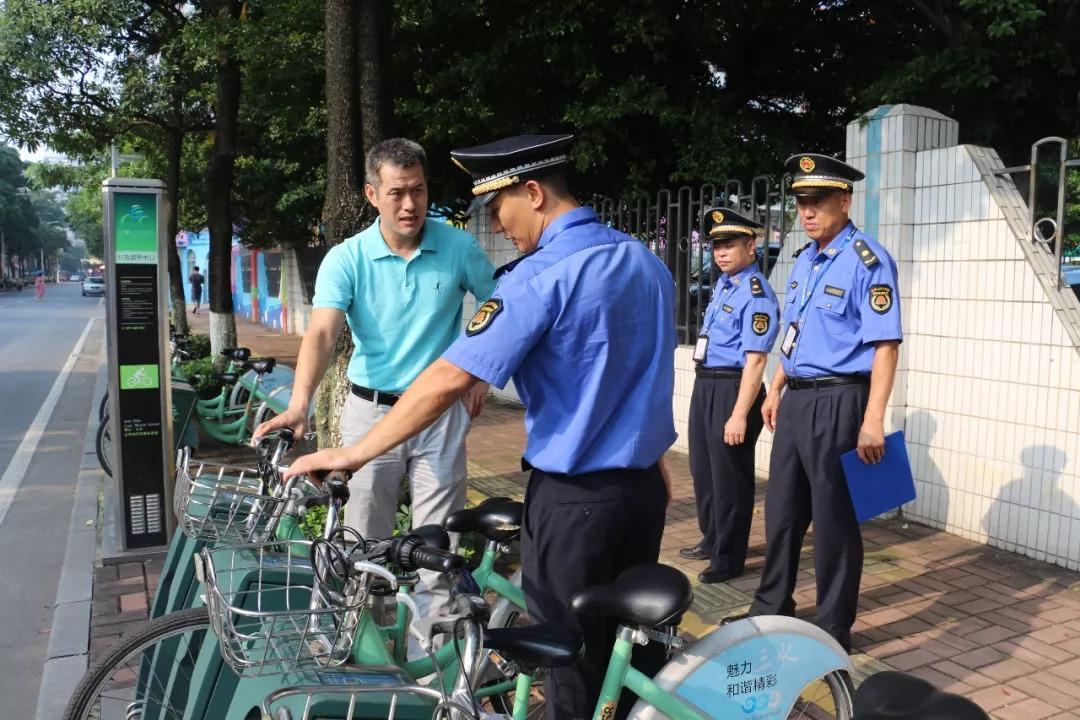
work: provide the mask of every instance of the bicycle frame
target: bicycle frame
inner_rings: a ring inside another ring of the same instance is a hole
[[[635,630],[620,626],[594,714],[594,720],[609,720],[613,718],[623,688],[629,689],[637,696],[673,720],[710,720],[708,716],[702,714],[677,696],[662,689],[653,680],[631,666],[630,662],[634,641]],[[515,720],[524,720],[524,715],[517,715],[515,706]]]

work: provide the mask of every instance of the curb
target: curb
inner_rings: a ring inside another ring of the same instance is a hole
[[[50,720],[60,717],[74,689],[86,671],[89,655],[89,632],[93,584],[93,569],[96,561],[97,537],[98,491],[105,477],[97,461],[95,446],[98,421],[97,410],[106,385],[105,347],[103,342],[98,354],[98,365],[83,450],[83,457],[77,481],[64,558],[55,603],[51,632],[39,692],[35,720]]]

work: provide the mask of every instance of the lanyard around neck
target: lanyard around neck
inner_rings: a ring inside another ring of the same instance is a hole
[[[843,251],[852,238],[857,232],[857,228],[853,225],[851,229],[841,243],[836,253],[830,256],[819,266],[815,278],[815,260],[811,260],[807,276],[804,282],[803,294],[797,317],[800,324],[804,316],[805,311],[811,297],[831,264]]]

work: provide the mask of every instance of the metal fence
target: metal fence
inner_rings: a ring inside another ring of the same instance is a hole
[[[1080,299],[1080,158],[1070,159],[1069,154],[1080,154],[1080,140],[1070,141],[1061,137],[1052,136],[1043,138],[1032,144],[1029,164],[1001,169],[997,174],[1011,177],[1021,191],[1027,190],[1028,226],[1031,240],[1053,257],[1058,272],[1057,283],[1062,287],[1071,285]]]
[[[763,224],[765,229],[758,242],[758,257],[765,275],[770,274],[784,246],[794,218],[794,202],[788,190],[789,175],[777,179],[769,174],[756,175],[746,186],[739,179],[730,179],[721,184],[707,184],[697,187],[683,186],[673,190],[661,189],[654,195],[643,195],[620,200],[597,196],[589,203],[603,222],[645,243],[669,268],[676,282],[676,323],[680,343],[691,344],[699,333],[703,316],[719,272],[712,261],[711,246],[702,232],[707,211],[713,208],[732,209]]]

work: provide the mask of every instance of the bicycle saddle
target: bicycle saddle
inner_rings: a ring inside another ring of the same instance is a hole
[[[246,361],[250,358],[251,352],[249,348],[239,347],[241,348],[225,348],[221,350],[221,355],[229,358],[235,361],[242,362]]]
[[[502,653],[508,658],[531,668],[550,668],[570,665],[579,661],[584,651],[582,634],[575,626],[564,623],[543,623],[543,624],[506,628],[490,628],[484,630],[484,647]]]
[[[247,362],[247,367],[249,367],[259,374],[271,373],[276,365],[276,358],[262,358]]]
[[[672,624],[693,602],[693,591],[689,580],[680,570],[661,564],[640,564],[628,568],[621,573],[612,584],[590,587],[576,593],[571,600],[571,610],[577,615],[587,615],[612,617],[628,624],[648,627]]]
[[[469,532],[479,532],[490,540],[501,543],[507,543],[519,538],[521,526],[523,509],[523,503],[503,497],[488,498],[475,508],[458,510],[447,517],[444,525],[447,530],[460,533]]]
[[[234,384],[237,382],[239,375],[235,373],[216,372],[212,373],[212,377],[226,384]]]
[[[854,698],[854,717],[858,720],[989,720],[989,716],[976,704],[966,698],[939,690],[923,679],[895,671],[884,671],[871,676],[859,686]]]

